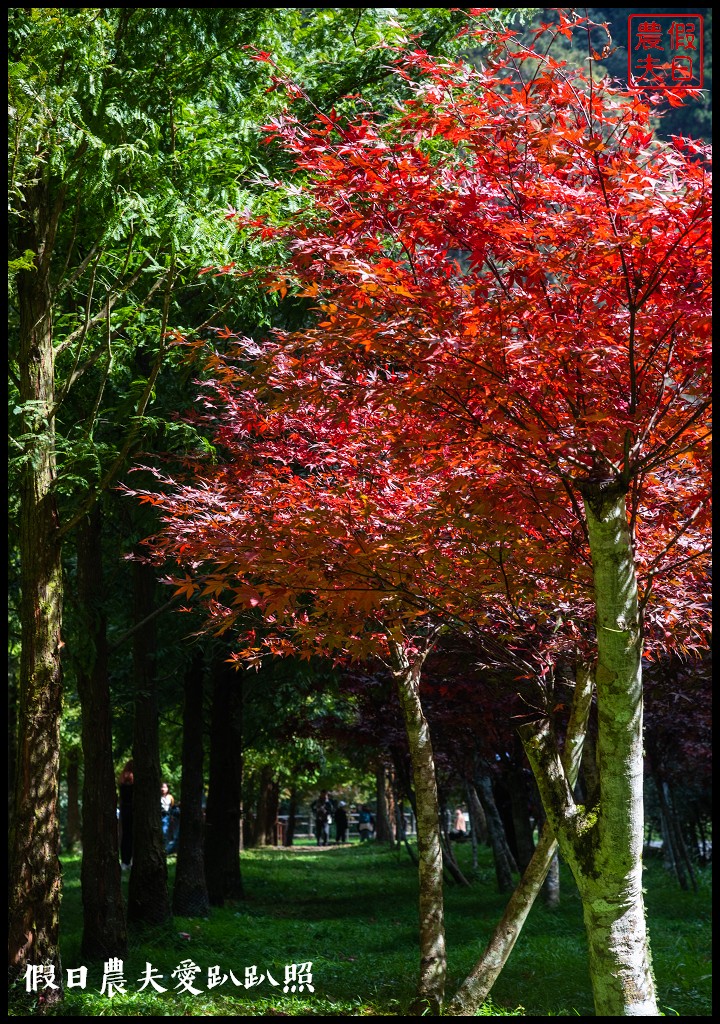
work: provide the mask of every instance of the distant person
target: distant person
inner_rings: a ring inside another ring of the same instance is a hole
[[[329,799],[327,791],[323,790],[318,798],[313,805],[315,832],[318,846],[323,845],[328,845],[329,841],[329,833],[333,809],[331,801]]]
[[[467,830],[463,807],[461,806],[455,809],[453,825],[451,836],[454,839],[462,841],[467,837]]]
[[[334,815],[336,830],[336,844],[346,843],[347,839],[348,817],[346,809],[346,805],[344,801],[340,801]]]
[[[166,850],[169,844],[170,838],[171,812],[175,803],[174,799],[170,793],[167,782],[161,782],[161,794],[160,801],[163,839]]]
[[[374,831],[374,818],[368,805],[363,805],[359,813],[358,826],[360,838],[360,842],[370,840]]]
[[[131,867],[133,852],[133,800],[134,784],[133,761],[129,760],[125,765],[119,777],[119,816],[120,850],[121,867],[123,871],[127,870]]]

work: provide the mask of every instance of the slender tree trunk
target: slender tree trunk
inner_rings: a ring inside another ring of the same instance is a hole
[[[414,813],[416,821],[414,794],[412,788],[411,771],[406,771],[404,753],[395,748],[391,748],[391,754],[395,768],[394,777],[396,813],[397,817],[396,825],[398,836],[398,845],[403,844],[410,859],[415,866],[419,866],[418,858],[409,842],[404,809],[404,798],[400,795],[403,791],[408,797],[411,808],[411,821]]]
[[[280,788],[278,780],[273,780],[269,789],[265,815],[265,833],[266,845],[278,846],[278,823],[279,801]]]
[[[411,658],[403,647],[390,639],[393,668],[409,743],[416,804],[419,865],[419,902],[421,967],[416,1010],[436,1015],[442,1006],[446,975],[446,959],[443,898],[443,859],[439,823],[439,814],[434,759],[429,729],[419,698],[420,675],[424,658],[417,656]]]
[[[521,764],[513,764],[509,767],[508,776],[508,784],[513,822],[517,851],[517,862],[520,872],[524,872],[530,862],[534,849],[534,843],[530,821],[529,794],[524,770]]]
[[[558,756],[550,722],[544,719],[537,727],[525,726],[520,731],[549,818],[564,857],[573,872],[580,893],[589,946],[589,964],[597,1016],[658,1016],[651,962],[642,887],[643,799],[642,690],[641,665],[642,643],[634,562],[623,488],[619,485],[593,482],[583,486],[595,588],[598,664],[596,675],[598,720],[597,735],[597,763],[600,791],[599,805],[592,809],[576,805]]]
[[[242,755],[241,682],[236,672],[221,660],[214,665],[213,701],[211,719],[209,785],[206,812],[205,843],[205,869],[209,900],[212,906],[223,906],[226,899],[235,900],[244,897],[240,868],[240,759]]]
[[[559,856],[556,848],[551,860],[543,888],[545,897],[545,903],[548,908],[553,909],[557,908],[560,904],[560,887]]]
[[[173,899],[173,914],[180,916],[208,917],[209,913],[209,902],[205,876],[204,850],[203,778],[203,657],[201,652],[196,652],[185,674],[184,687],[181,796],[180,805],[181,809],[180,828]]]
[[[112,719],[102,566],[101,509],[97,504],[90,514],[79,522],[76,533],[78,588],[77,596],[82,626],[74,656],[81,711],[83,756],[84,762],[81,878],[83,913],[82,955],[91,960],[125,956],[127,951],[127,930],[122,893],[118,845],[117,799],[112,751]]]
[[[47,1004],[62,999],[62,976],[58,940],[61,875],[59,857],[58,789],[59,785],[59,730],[62,707],[60,654],[63,596],[59,526],[54,487],[56,476],[54,411],[54,364],[49,277],[51,255],[60,205],[53,207],[47,186],[39,178],[26,191],[24,224],[18,235],[18,250],[35,252],[35,268],[18,274],[20,400],[22,404],[27,453],[20,486],[19,547],[21,566],[21,645],[18,714],[17,768],[9,849],[9,966],[11,978],[23,975],[27,964],[45,964],[54,968],[56,989],[45,990]]]
[[[464,875],[458,864],[451,841],[446,832],[442,835],[443,855],[443,865],[452,880],[463,887],[470,887],[470,883]]]
[[[478,837],[479,826],[476,822],[475,810],[470,794],[471,784],[465,781],[465,790],[469,816],[470,820],[470,833],[472,853],[472,867],[473,873],[478,872],[479,866],[478,854],[479,850],[479,835]],[[479,807],[479,800],[473,786],[472,788],[474,797]]]
[[[472,832],[476,835],[478,843],[484,843],[488,842],[488,829],[485,814],[478,796],[477,791],[474,785],[470,780],[466,780],[465,785],[467,800]]]
[[[486,998],[510,955],[556,853],[557,845],[550,827],[546,826],[525,872],[509,901],[503,916],[494,931],[484,953],[449,1004],[445,1015],[475,1015]],[[577,776],[593,691],[593,676],[589,666],[581,666],[578,670],[571,712],[562,759],[563,768],[572,783]]]
[[[545,904],[549,909],[556,909],[560,904],[560,865],[559,856],[556,843],[555,852],[551,860],[543,886],[543,892]],[[539,826],[540,832],[545,827],[547,819],[540,803],[539,822]],[[586,749],[583,745],[583,758]]]
[[[381,765],[376,768],[376,805],[377,809],[375,826],[376,836],[376,840],[382,843],[392,843],[393,839],[392,829],[389,816],[388,809],[386,791],[386,772],[384,766]]]
[[[18,722],[17,709],[18,693],[17,680],[11,658],[9,655],[8,714],[8,825],[11,832],[14,813],[14,793],[16,781],[17,749],[17,736]]]
[[[290,791],[288,818],[285,834],[284,844],[287,848],[293,846],[296,821],[297,805],[297,787],[293,785]]]
[[[489,838],[494,860],[498,888],[499,892],[510,892],[514,889],[513,872],[516,868],[507,841],[502,821],[494,799],[492,783],[487,765],[480,765],[476,788],[486,818]]]
[[[272,816],[273,794],[273,769],[271,765],[264,765],[261,770],[258,786],[258,793],[253,846],[258,847],[263,847],[274,844],[271,832],[270,822]]]
[[[151,620],[136,631],[133,638],[133,666],[136,690],[133,751],[134,773],[133,816],[133,860],[130,874],[128,898],[128,921],[149,924],[162,924],[172,916],[167,885],[167,865],[162,830],[160,802],[161,779],[159,757],[159,713],[155,665],[156,649],[155,621]],[[133,567],[135,614],[138,622],[144,621],[153,611],[156,584],[152,567],[136,562]]]
[[[80,790],[80,749],[76,744],[69,748],[67,755],[66,775],[67,789],[67,821],[65,839],[65,848],[66,852],[72,852],[81,837]]]
[[[393,783],[392,772],[385,769],[385,795],[386,799],[387,815],[390,831],[390,838],[389,842],[394,845],[396,841],[396,832],[397,820],[395,800],[395,788]]]
[[[688,855],[684,838],[674,808],[668,783],[656,775],[655,781],[663,827],[663,836],[669,847],[669,859],[681,889],[688,891],[691,886],[695,892],[697,885],[692,864]]]

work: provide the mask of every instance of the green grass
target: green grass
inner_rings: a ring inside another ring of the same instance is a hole
[[[88,964],[88,988],[67,990],[64,1003],[52,1012],[57,1015],[104,1016],[222,1015],[233,1016],[313,1015],[349,1016],[406,1014],[418,974],[416,872],[404,851],[391,851],[373,844],[349,848],[290,852],[279,849],[245,852],[242,861],[247,900],[213,912],[209,920],[177,918],[167,927],[132,933],[129,955],[124,963],[128,995],[101,996],[102,964]],[[538,901],[482,1015],[593,1016],[580,902],[571,879],[563,866],[561,907],[552,912]],[[665,1015],[710,1016],[710,868],[701,873],[698,894],[681,892],[659,863],[651,862],[645,870],[648,916],[660,1005]],[[496,891],[489,851],[483,848],[479,873],[469,891],[450,884],[446,889],[446,915],[449,963],[448,996],[452,993],[481,951],[506,902]],[[64,969],[83,965],[79,953],[81,924],[79,858],[65,858],[61,945]],[[283,993],[286,965],[311,961],[315,993]],[[203,969],[194,982],[201,995],[177,991],[173,970],[187,958]],[[138,992],[138,980],[148,962],[162,974],[167,993]],[[231,970],[241,983],[252,964],[280,983],[274,988],[267,979],[257,988],[236,987],[228,976]],[[217,964],[229,980],[207,992],[207,970]],[[470,844],[458,849],[460,863],[470,873]],[[32,1015],[14,999],[10,1015]]]

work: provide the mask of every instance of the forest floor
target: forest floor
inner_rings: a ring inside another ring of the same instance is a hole
[[[174,918],[166,927],[131,932],[130,951],[122,966],[126,991],[102,995],[103,963],[84,963],[79,955],[82,919],[79,857],[63,857],[64,891],[61,915],[61,947],[65,979],[69,968],[88,967],[86,989],[67,988],[65,999],[51,1014],[74,1016],[210,1016],[339,1016],[406,1015],[418,976],[417,873],[406,852],[368,843],[347,846],[271,848],[243,852],[242,868],[246,899],[212,911],[209,919]],[[581,906],[572,878],[561,865],[561,906],[553,911],[538,901],[481,1015],[550,1016],[593,1016]],[[681,892],[658,858],[651,857],[645,871],[649,928],[660,1004],[664,1016],[707,1016],[711,1014],[711,866],[698,871],[698,892]],[[473,874],[469,842],[456,847],[459,863],[472,882],[472,887],[446,886],[446,923],[448,954],[448,997],[454,992],[480,953],[507,900],[497,893],[490,851],[481,847],[479,870]],[[11,997],[10,1015],[35,1015],[38,1007],[21,1009],[19,1001]],[[150,965],[163,994],[146,982]],[[175,869],[174,858],[168,862],[171,886]]]

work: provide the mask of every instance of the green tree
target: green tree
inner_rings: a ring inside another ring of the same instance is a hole
[[[140,444],[183,444],[186,436],[166,419],[173,365],[169,328],[209,326],[230,309],[233,322],[253,330],[267,322],[270,304],[247,289],[231,293],[221,277],[199,293],[196,273],[206,263],[253,265],[260,249],[233,243],[216,216],[224,205],[242,206],[263,187],[253,179],[267,169],[258,147],[258,128],[278,103],[266,67],[253,60],[248,46],[282,51],[288,67],[303,73],[310,94],[328,102],[361,85],[380,91],[389,73],[383,45],[408,31],[424,31],[430,46],[450,41],[463,16],[449,9],[258,9],[14,8],[10,10],[9,149],[11,311],[10,388],[14,458],[12,479],[21,578],[17,769],[11,834],[9,963],[15,973],[34,961],[60,968],[57,938],[60,886],[57,813],[63,593],[62,541],[79,528],[103,529],[97,519],[87,520],[100,494],[115,482]],[[94,715],[103,718],[101,730],[86,729],[87,744],[110,732],[107,673],[86,661]],[[106,743],[90,759],[100,764],[98,803],[115,798],[110,749]],[[119,882],[109,857],[106,872],[86,874],[119,898]],[[99,578],[97,567],[87,566],[83,579]],[[92,842],[86,833],[83,852],[90,859]]]

